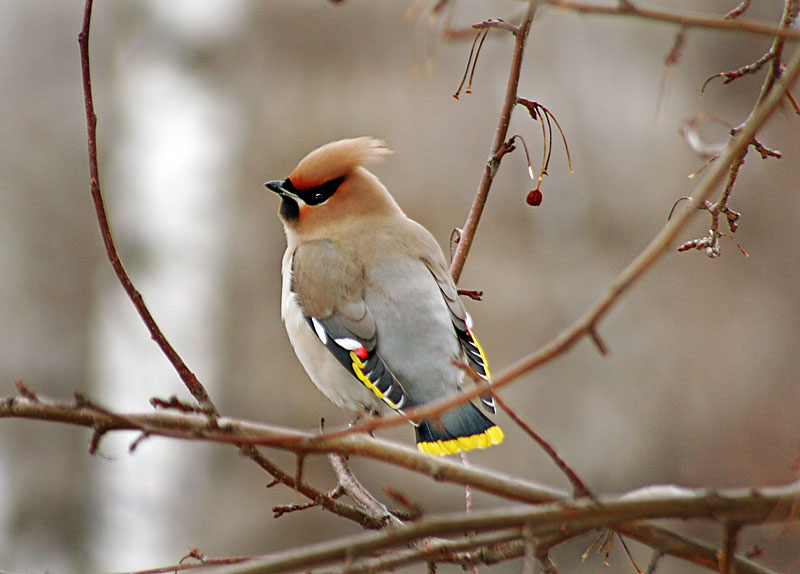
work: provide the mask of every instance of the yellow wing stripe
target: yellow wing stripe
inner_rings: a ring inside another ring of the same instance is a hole
[[[352,362],[352,367],[353,371],[359,380],[380,399],[387,403],[393,409],[398,410],[400,406],[389,399],[366,375],[363,371],[365,364],[352,350],[350,354]]]
[[[485,431],[475,435],[460,437],[453,439],[428,442],[421,442],[417,443],[417,448],[422,452],[433,455],[440,456],[458,453],[475,449],[482,449],[499,444],[504,440],[504,435],[502,430],[497,426],[492,426]]]
[[[482,347],[474,333],[473,333],[471,329],[468,332],[472,339],[474,344],[478,351],[483,362],[484,369],[485,373],[485,378],[490,380],[491,376],[488,359],[487,358]]]

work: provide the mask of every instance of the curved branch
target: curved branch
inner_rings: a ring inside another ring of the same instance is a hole
[[[118,254],[109,225],[100,183],[96,134],[97,117],[94,110],[89,52],[89,39],[93,0],[87,0],[84,11],[83,26],[78,38],[80,52],[86,117],[91,193],[107,256],[119,281],[144,323],[153,339],[176,370],[184,384],[203,409],[211,416],[217,416],[218,412],[204,387],[166,338],[147,307],[140,292],[134,286]]]

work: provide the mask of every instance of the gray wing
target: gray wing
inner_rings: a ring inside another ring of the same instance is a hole
[[[298,305],[306,321],[322,343],[345,368],[353,375],[354,379],[365,386],[395,411],[411,405],[407,395],[400,383],[377,352],[377,334],[375,322],[363,298],[364,285],[363,270],[350,258],[342,254],[329,240],[306,242],[296,249],[293,260],[291,289],[297,298]]]
[[[426,265],[435,279],[450,312],[451,319],[460,344],[469,365],[482,379],[489,380],[491,376],[488,361],[482,348],[472,329],[472,321],[458,295],[457,288],[452,280],[448,269],[443,264],[424,260]],[[480,399],[485,409],[492,413],[496,413],[496,406],[492,394],[483,394]]]

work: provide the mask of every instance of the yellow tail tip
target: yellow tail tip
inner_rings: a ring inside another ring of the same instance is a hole
[[[475,449],[483,449],[502,443],[504,439],[504,432],[497,426],[492,426],[485,431],[475,435],[459,437],[448,440],[440,440],[429,442],[420,442],[416,444],[419,451],[436,456],[441,456],[468,451]]]

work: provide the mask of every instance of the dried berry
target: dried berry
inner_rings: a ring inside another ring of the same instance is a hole
[[[543,196],[541,191],[538,189],[532,189],[528,194],[526,198],[527,204],[531,206],[538,206],[541,204]]]

